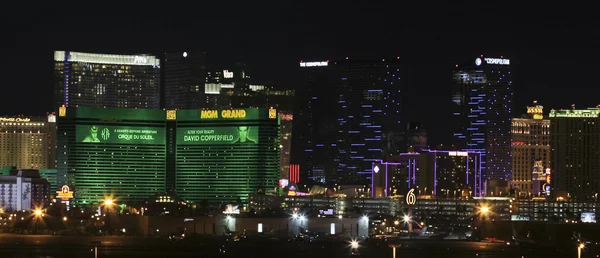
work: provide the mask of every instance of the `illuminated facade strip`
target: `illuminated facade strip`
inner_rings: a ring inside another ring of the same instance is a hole
[[[129,55],[107,54],[86,53],[78,52],[55,51],[54,56],[54,61],[65,61],[76,62],[91,63],[106,64],[129,65],[157,66],[160,66],[160,59],[154,56],[148,55]],[[67,57],[67,52],[69,54]]]

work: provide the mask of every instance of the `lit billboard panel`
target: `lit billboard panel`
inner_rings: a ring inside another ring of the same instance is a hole
[[[85,143],[105,143],[128,144],[165,144],[165,128],[149,127],[117,126],[93,125],[77,125],[76,128],[77,141]]]
[[[239,145],[250,145],[258,143],[258,126],[237,126],[235,127],[217,127],[195,128],[177,128],[177,144],[204,145],[226,144]]]

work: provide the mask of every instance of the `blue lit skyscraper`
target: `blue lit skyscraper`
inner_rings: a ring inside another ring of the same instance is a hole
[[[482,152],[482,172],[486,180],[509,180],[512,173],[511,142],[511,120],[513,93],[512,78],[510,60],[503,57],[497,58],[488,58],[482,56],[464,65],[457,65],[453,74],[454,84],[454,91],[452,100],[454,104],[454,115],[458,130],[454,133],[459,147],[465,150]]]
[[[371,184],[372,163],[376,160],[385,160],[391,154],[398,154],[405,151],[406,145],[400,145],[403,137],[400,119],[402,102],[400,101],[401,87],[400,80],[402,71],[399,58],[372,60],[356,60],[348,57],[344,60],[336,61],[300,62],[301,86],[296,91],[296,102],[294,114],[294,136],[292,144],[292,163],[300,165],[301,179],[305,182],[313,182],[331,184],[354,184],[367,185]]]
[[[402,128],[400,119],[402,102],[400,101],[401,91],[401,70],[399,57],[391,60],[358,60],[346,59],[336,63],[340,82],[336,96],[337,100],[336,114],[338,127],[335,150],[334,162],[337,166],[336,173],[338,180],[341,184],[356,184],[367,185],[371,183],[372,163],[377,160],[387,160],[386,157],[400,152],[400,146],[397,140]]]

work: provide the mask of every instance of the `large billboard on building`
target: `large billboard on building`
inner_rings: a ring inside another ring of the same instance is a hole
[[[76,129],[77,135],[76,137],[78,142],[91,143],[105,143],[128,144],[165,144],[165,128],[149,127],[116,126],[94,125],[77,125]]]
[[[235,145],[250,145],[258,143],[258,126],[238,126],[234,127],[217,127],[195,128],[177,128],[177,144],[188,144],[199,145],[207,144],[212,145],[216,144]]]

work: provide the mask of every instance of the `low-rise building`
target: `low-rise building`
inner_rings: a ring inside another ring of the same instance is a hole
[[[8,175],[0,175],[0,209],[4,211],[11,211],[28,210],[49,205],[50,199],[50,183],[45,179],[40,177],[38,170],[23,170],[11,169]]]

